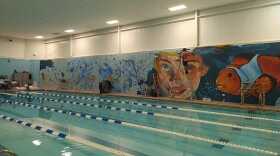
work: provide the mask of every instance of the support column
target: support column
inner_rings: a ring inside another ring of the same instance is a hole
[[[118,23],[118,53],[121,54],[122,53],[121,50],[122,52],[121,45],[121,27]]]
[[[73,36],[71,34],[70,39],[70,58],[74,57],[73,56]]]
[[[196,47],[200,46],[200,39],[199,34],[200,36],[199,22],[200,24],[199,17],[199,10],[195,10],[195,34],[196,32],[195,39],[195,45]]]

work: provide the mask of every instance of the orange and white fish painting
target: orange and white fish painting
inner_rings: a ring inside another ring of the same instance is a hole
[[[280,56],[274,56],[256,55],[252,58],[244,57],[239,56],[235,57],[230,65],[220,71],[216,81],[217,88],[221,91],[233,95],[241,95],[241,84],[246,84],[248,88],[247,94],[257,97],[261,93],[267,93],[271,91],[274,87],[280,87]]]

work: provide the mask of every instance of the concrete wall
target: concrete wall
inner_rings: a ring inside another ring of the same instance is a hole
[[[110,34],[105,34],[94,36],[83,38],[76,39],[72,40],[72,55],[73,57],[88,56],[97,55],[114,54],[118,52],[118,34],[116,33],[108,33]]]
[[[280,41],[280,2],[275,0],[258,0],[249,2],[209,9],[200,11],[196,13],[191,13],[174,17],[164,18],[145,22],[137,23],[132,25],[122,26],[119,34],[116,29],[108,30],[107,34],[102,33],[93,35],[85,34],[73,36],[71,42],[70,39],[66,40],[63,47],[60,42],[54,43],[49,43],[52,48],[48,48],[48,58],[91,56],[98,55],[125,53],[177,48],[226,44],[249,43]]]
[[[75,35],[71,37],[67,37],[62,39],[48,40],[45,45],[40,41],[26,41],[19,39],[15,39],[12,43],[5,39],[0,38],[0,57],[7,57],[33,59],[44,59],[63,58],[88,56],[114,54],[156,50],[167,49],[172,49],[186,47],[204,46],[213,45],[228,44],[266,42],[280,41],[280,2],[276,0],[256,0],[254,1],[204,10],[194,13],[190,13],[178,16],[137,23],[131,25],[121,26],[119,32],[114,28],[107,30],[103,30],[102,33],[96,32]]]
[[[216,10],[211,10],[213,15],[207,16],[208,12],[202,12],[199,21],[199,27],[200,33],[199,37],[201,46],[210,45],[224,44],[235,43],[243,43],[260,42],[275,41],[280,40],[280,5],[275,3],[275,5],[272,3],[265,3],[268,5],[264,6],[257,3],[253,3],[247,6],[245,4],[244,6],[240,5],[237,10],[240,10],[237,12],[232,12],[230,11],[236,8],[229,9],[223,8]],[[227,10],[227,12],[223,13],[218,13],[222,11]]]
[[[46,47],[43,41],[37,40],[26,40],[25,45],[25,52],[24,50],[25,59],[45,59],[43,58],[47,57],[46,51]]]
[[[162,49],[169,49],[187,47],[194,47],[196,43],[195,42],[195,22],[192,18],[192,20],[188,20],[186,21],[167,24],[155,26],[144,28],[136,29],[125,31],[122,32],[121,37],[121,45],[122,53],[128,53],[133,52],[146,51]]]
[[[60,58],[67,58],[71,56],[70,53],[70,41],[59,41],[61,42],[52,43],[44,45],[46,46],[46,50],[45,52],[46,54],[45,59]]]
[[[46,54],[45,53],[45,46],[44,41],[36,40],[30,40],[20,39],[8,37],[0,37],[0,58],[8,58],[27,59],[41,59],[45,58]]]
[[[24,58],[25,42],[25,40],[21,39],[10,38],[2,37],[0,39],[0,57],[3,58]]]

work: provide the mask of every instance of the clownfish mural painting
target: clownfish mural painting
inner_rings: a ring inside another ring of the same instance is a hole
[[[241,95],[241,88],[242,84],[246,84],[248,88],[247,94],[257,97],[259,94],[264,93],[266,94],[276,87],[280,87],[280,56],[274,56],[256,55],[252,58],[238,56],[234,58],[231,64],[222,70],[220,72],[216,80],[216,84],[218,89],[223,92],[234,95]]]
[[[256,104],[260,104],[260,98],[264,98],[265,104],[275,106],[280,98],[280,43],[261,43],[259,44],[226,45],[221,46],[199,47],[194,49],[193,52],[203,58],[204,64],[206,64],[208,68],[208,72],[201,80],[198,88],[195,93],[197,99],[208,98],[215,101],[221,101],[237,103],[243,102],[241,98],[244,94],[245,99],[244,103]],[[241,97],[241,90],[243,95]]]

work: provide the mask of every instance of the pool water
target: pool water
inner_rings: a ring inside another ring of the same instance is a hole
[[[71,152],[75,156],[81,156],[96,155],[100,156],[109,155],[111,154],[105,152],[96,150],[80,144],[68,142],[67,140],[63,140],[50,136],[40,133],[34,130],[18,126],[18,125],[10,123],[11,122],[0,120],[0,144],[7,148],[11,151],[15,153],[19,156],[59,156]],[[41,146],[37,146],[31,142],[37,141],[36,140],[41,142]]]
[[[10,149],[19,155],[27,156],[62,155],[69,150],[73,156],[112,155],[136,155],[143,156],[147,155],[156,156],[225,156],[259,156],[270,155],[278,156],[280,152],[280,114],[273,112],[251,111],[238,109],[204,106],[193,103],[180,103],[155,100],[143,100],[121,97],[88,95],[52,92],[38,92],[34,93],[19,93],[15,96],[1,95],[0,114],[11,117],[28,121],[46,126],[64,133],[68,136],[63,139],[40,132],[25,126],[21,126],[9,121],[0,120],[0,144]],[[104,147],[117,150],[124,153],[113,153],[103,148],[95,148],[86,144],[80,144],[70,139],[72,136],[77,136],[95,144]],[[31,143],[35,140],[40,140],[43,145],[35,146]]]

